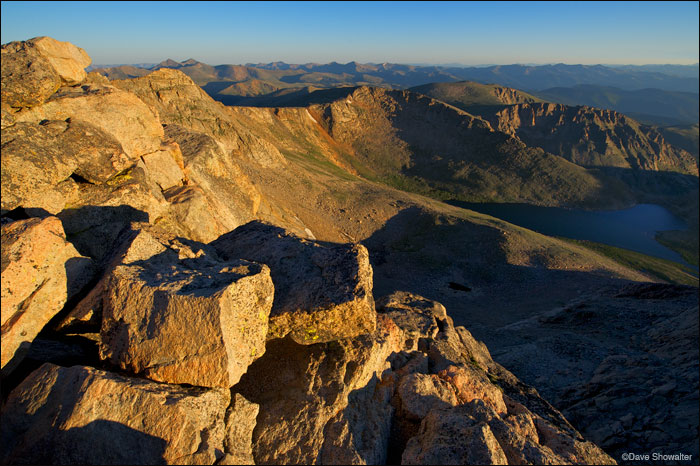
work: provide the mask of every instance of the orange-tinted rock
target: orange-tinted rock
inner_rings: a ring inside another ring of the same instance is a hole
[[[73,43],[58,41],[49,37],[39,37],[29,40],[38,50],[40,54],[47,58],[50,64],[59,76],[64,84],[71,85],[79,84],[85,80],[87,75],[85,68],[91,64],[91,60],[87,53],[83,49],[72,44]]]
[[[178,258],[176,251],[169,249],[146,260],[117,266],[106,279],[104,289],[100,352],[101,357],[124,369],[157,381],[212,387],[229,387],[237,383],[250,364],[264,353],[268,317],[272,303],[274,290],[267,266],[240,260],[222,262],[200,250],[193,258]]]
[[[483,370],[479,370],[472,367],[464,366],[460,367],[456,366],[451,366],[446,369],[439,372],[438,377],[448,382],[454,387],[457,397],[462,404],[467,403],[475,399],[483,400],[486,404],[500,414],[506,413],[507,409],[503,399],[502,391],[487,378]]]
[[[108,85],[92,84],[74,88],[64,87],[47,101],[28,110],[15,115],[16,121],[37,122],[44,120],[64,120],[69,118],[90,123],[113,137],[120,143],[125,154],[134,161],[143,155],[159,150],[164,133],[158,116],[136,96]]]
[[[35,218],[16,221],[2,225],[2,291],[1,308],[2,330],[2,365],[3,369],[11,361],[13,366],[22,358],[30,343],[56,313],[62,309],[67,299],[81,289],[89,280],[94,272],[92,260],[80,255],[72,245],[66,241],[61,223],[56,217],[48,217],[44,219]]]
[[[211,243],[222,256],[229,258],[238,257],[266,264],[270,267],[272,279],[275,285],[275,299],[270,316],[269,339],[280,338],[289,334],[294,341],[301,344],[321,343],[371,333],[377,324],[372,293],[372,271],[367,250],[364,246],[357,244],[327,246],[315,241],[304,240],[279,227],[259,222],[251,222],[223,236]]]
[[[222,389],[187,388],[135,379],[85,366],[62,367],[45,363],[20,384],[10,395],[3,409],[0,439],[3,445],[2,464],[22,463],[43,464],[212,464],[223,454],[226,425],[224,418],[230,398],[229,390]]]

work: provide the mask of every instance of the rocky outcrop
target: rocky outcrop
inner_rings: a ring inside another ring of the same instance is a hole
[[[289,334],[294,341],[300,344],[322,343],[372,332],[375,326],[376,318],[372,293],[372,273],[366,248],[361,245],[348,245],[326,246],[314,241],[301,239],[281,228],[259,222],[251,222],[217,239],[211,245],[225,258],[239,257],[269,265],[275,288],[275,299],[270,316],[269,339],[281,338]]]
[[[39,208],[55,214],[63,210],[72,197],[71,182],[76,179],[89,183],[104,183],[121,171],[127,169],[133,162],[123,152],[120,143],[109,134],[93,125],[77,120],[47,120],[40,123],[18,123],[2,130],[2,210],[11,210],[21,206],[25,208]]]
[[[363,390],[372,398],[375,391],[380,390],[379,381],[384,371],[391,366],[387,360],[392,353],[399,350],[400,331],[391,321],[381,320],[372,334],[359,337],[309,345],[301,345],[289,338],[270,340],[264,356],[252,364],[238,385],[234,389],[261,406],[253,436],[253,454],[257,464],[318,464],[322,458],[324,463],[341,463],[349,459],[355,464],[364,464],[385,458],[388,428],[381,429],[390,420],[386,418],[376,424],[366,423],[379,429],[366,432],[359,431],[353,421],[365,422],[357,416],[358,405],[349,408],[354,414],[343,411],[348,408],[350,394],[362,399]],[[378,413],[389,414],[388,403],[384,402]],[[363,442],[361,438],[373,440]],[[371,409],[372,405],[363,408]]]
[[[35,218],[16,221],[2,225],[2,363],[3,370],[12,360],[11,366],[16,365],[26,352],[31,342],[54,315],[62,309],[67,299],[76,294],[91,279],[94,272],[92,260],[79,254],[71,244],[66,241],[61,222],[55,217],[48,217],[44,219]]]
[[[400,292],[380,299],[379,315],[392,315],[405,331],[404,339],[419,338],[420,350],[397,355],[392,362],[393,373],[385,374],[385,382],[396,387],[391,404],[396,408],[393,422],[391,445],[399,451],[402,464],[550,464],[576,463],[615,464],[614,460],[593,444],[585,441],[560,413],[539,397],[536,391],[523,385],[510,373],[492,360],[486,348],[461,327],[454,327],[451,318],[438,311],[433,318],[439,331],[433,335],[432,325],[423,326],[430,334],[416,334],[417,322],[428,320],[424,310],[443,308],[439,304],[408,293]],[[411,312],[412,303],[416,303],[415,313]],[[402,309],[405,315],[399,318]]]
[[[280,168],[287,163],[275,144],[254,134],[236,113],[215,101],[181,71],[163,68],[137,79],[112,81],[113,85],[136,95],[160,115],[161,121],[165,124],[167,137],[179,144],[182,151],[185,175],[194,183],[203,188],[207,201],[213,208],[226,232],[256,218],[270,216],[270,206],[262,206],[263,198],[261,190],[252,180],[245,168],[251,162],[255,169]]]
[[[193,131],[179,125],[167,124],[165,130],[167,137],[178,144],[182,152],[184,168],[184,172],[191,182],[202,188],[204,194],[223,229],[215,237],[207,236],[205,241],[211,241],[220,235],[254,219],[260,206],[262,196],[258,188],[252,184],[247,175],[242,171],[234,157],[226,151],[216,139],[204,133]]]
[[[223,455],[226,435],[236,428],[224,419],[230,398],[230,391],[222,389],[207,390],[195,387],[187,388],[150,382],[82,366],[67,368],[45,364],[27,378],[9,397],[4,407],[1,436],[3,446],[2,459],[3,464],[23,463],[47,464],[212,464]],[[229,419],[236,417],[229,413]]]
[[[402,462],[409,464],[435,464],[452,459],[452,464],[467,464],[500,461],[504,464],[615,463],[612,459],[594,445],[583,440],[558,412],[491,359],[487,351],[463,329],[453,327],[448,316],[435,323],[440,329],[434,336],[416,335],[410,303],[416,303],[416,320],[423,320],[420,311],[430,307],[440,309],[440,304],[406,293],[399,293],[379,301],[393,304],[386,314],[380,308],[376,332],[352,339],[312,345],[300,345],[287,338],[268,341],[266,354],[254,363],[234,389],[261,406],[253,437],[253,452],[256,463],[357,464],[374,464]],[[462,369],[464,379],[484,377],[490,387],[491,398],[475,396],[467,402],[465,383],[454,374]],[[449,355],[443,346],[434,351],[453,366],[437,374],[437,358],[423,352],[438,341],[447,342],[457,356]],[[407,341],[419,337],[422,350],[403,351]],[[405,309],[404,319],[399,319],[398,309]],[[396,320],[404,322],[403,328],[396,325]],[[449,422],[459,427],[447,429]],[[472,439],[465,446],[464,438]],[[478,357],[483,366],[475,362]]]
[[[641,125],[634,120],[614,111],[581,106],[575,107],[549,103],[524,103],[507,107],[492,115],[488,114],[484,115],[495,129],[517,137],[529,146],[534,146],[583,166],[595,166],[622,167],[642,170],[671,171],[691,174],[697,176],[698,168],[694,157],[686,151],[668,144],[663,137],[656,129]]]
[[[92,62],[84,50],[70,43],[57,41],[49,37],[38,37],[24,42],[11,42],[2,46],[2,102],[12,107],[30,107],[40,104],[50,96],[62,85],[78,85],[87,77],[84,69]]]
[[[163,252],[144,261],[135,261],[117,266],[107,278],[104,286],[100,356],[125,370],[162,382],[210,387],[229,387],[235,384],[246,371],[248,366],[263,353],[274,289],[267,266],[240,260],[223,262],[199,249],[196,253],[182,249],[177,253],[170,248],[162,247]]]
[[[254,152],[259,153],[257,159],[275,161],[279,164],[282,158],[277,148],[268,142],[260,140],[234,118],[230,110],[210,97],[189,77],[179,70],[162,68],[143,77],[134,79],[111,81],[112,85],[135,94],[159,114],[163,123],[179,125],[195,132],[207,134],[220,142],[227,153],[232,151],[248,155]],[[256,146],[260,146],[258,151],[249,151]]]
[[[44,120],[64,120],[69,118],[89,123],[99,128],[109,134],[120,143],[125,154],[134,162],[139,157],[159,150],[164,133],[158,117],[139,98],[132,94],[108,85],[92,84],[79,87],[63,87],[42,104],[15,115],[16,122],[40,122]]]
[[[394,321],[403,331],[405,338],[404,350],[413,351],[417,350],[420,338],[434,338],[439,331],[438,322],[446,321],[447,315],[446,310],[442,304],[405,292],[397,292],[382,298],[377,303],[377,307],[385,315]]]

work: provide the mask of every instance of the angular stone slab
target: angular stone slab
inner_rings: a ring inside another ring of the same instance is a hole
[[[229,390],[217,389],[186,388],[136,379],[84,366],[62,367],[46,363],[35,371],[10,394],[3,410],[0,437],[2,447],[2,464],[20,463],[25,464],[213,464],[224,452],[225,424],[224,418],[230,398]]]
[[[410,465],[431,464],[456,465],[461,464],[497,464],[504,465],[508,464],[506,456],[487,422],[472,415],[470,406],[462,405],[457,407],[432,410],[422,422],[419,433],[409,441],[403,453],[401,463]]]
[[[21,206],[25,208],[41,208],[52,213],[57,213],[64,209],[67,201],[66,194],[59,186],[74,174],[88,182],[95,183],[105,182],[134,163],[123,153],[121,145],[111,136],[93,125],[78,121],[47,120],[40,123],[17,123],[2,131],[2,208],[8,210]]]
[[[84,68],[91,64],[91,59],[84,50],[68,42],[61,42],[49,37],[38,37],[25,41],[17,41],[2,45],[2,102],[12,107],[29,107],[37,105],[45,101],[62,85],[75,85],[84,81],[87,76]]]
[[[193,185],[172,187],[162,193],[169,204],[168,209],[169,218],[185,237],[202,242],[211,242],[229,230],[222,224],[220,214],[210,203],[205,193],[200,187]]]
[[[61,86],[61,77],[52,66],[48,59],[41,54],[35,45],[28,42],[21,42],[17,41],[2,45],[1,71],[2,75],[0,82],[2,103],[17,108],[34,106],[43,102],[55,92]]]
[[[141,156],[159,150],[164,133],[158,116],[135,95],[118,89],[109,85],[91,84],[73,88],[66,87],[62,88],[48,100],[42,104],[15,115],[16,122],[39,122],[43,120],[65,120],[69,118],[89,123],[109,134],[121,144],[124,152],[134,162]]]
[[[252,442],[253,432],[256,425],[256,418],[259,412],[260,406],[249,401],[240,394],[236,393],[233,396],[232,402],[227,412],[226,421],[226,436],[224,442],[225,456],[216,464],[221,465],[251,465],[255,464],[252,451]]]
[[[240,227],[222,236],[210,244],[222,255],[228,258],[241,258],[267,264],[270,268],[275,288],[275,299],[270,316],[270,327],[268,339],[280,338],[289,334],[294,341],[301,344],[313,344],[354,337],[372,332],[376,326],[376,315],[372,293],[372,271],[367,250],[363,245],[355,244],[329,246],[316,241],[304,240],[279,227],[255,221]]]
[[[241,260],[221,262],[200,252],[198,257],[179,259],[175,251],[167,250],[146,260],[117,266],[107,278],[104,287],[100,353],[101,357],[124,369],[157,381],[209,387],[229,387],[236,384],[251,362],[264,353],[268,319],[273,300],[274,290],[267,266]]]
[[[58,41],[50,37],[43,36],[32,39],[28,42],[34,44],[41,54],[46,58],[65,84],[70,85],[74,85],[79,84],[85,80],[87,76],[85,68],[91,64],[91,60],[86,51],[69,42]]]
[[[94,271],[92,260],[79,254],[73,246],[66,241],[61,221],[55,217],[48,217],[43,219],[37,218],[16,221],[2,225],[2,239],[1,336],[2,344],[1,354],[3,369],[14,358],[12,366],[18,361],[31,342],[55,314],[62,309],[67,299],[78,291],[90,280]]]
[[[169,145],[163,145],[161,150],[143,156],[142,159],[147,169],[149,176],[159,185],[162,190],[182,185],[183,181],[186,177],[181,168],[177,163],[177,159],[183,160],[178,144],[174,143]]]

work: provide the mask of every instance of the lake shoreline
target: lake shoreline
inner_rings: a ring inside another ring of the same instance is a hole
[[[447,204],[492,216],[516,225],[550,236],[559,236],[578,240],[591,241],[644,254],[658,258],[672,261],[698,274],[698,268],[688,262],[677,252],[657,241],[656,236],[661,231],[679,230],[683,231],[688,229],[687,223],[673,214],[666,208],[656,204],[638,204],[622,209],[600,209],[592,210],[568,207],[549,207],[523,203],[479,203],[449,200]]]

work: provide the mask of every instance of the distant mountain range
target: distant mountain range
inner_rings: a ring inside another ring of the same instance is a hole
[[[696,124],[698,120],[698,65],[626,65],[614,66],[592,65],[501,65],[481,67],[418,66],[397,64],[327,63],[290,64],[279,62],[239,65],[225,65],[211,66],[191,58],[182,62],[169,59],[155,65],[123,65],[94,69],[110,79],[125,79],[144,76],[155,70],[165,68],[177,69],[188,75],[212,97],[226,105],[261,106],[288,106],[301,105],[309,94],[319,89],[342,87],[371,86],[402,89],[435,83],[470,81],[483,84],[495,84],[525,91],[533,98],[570,105],[584,105],[619,111],[644,123],[664,126]]]
[[[698,93],[666,91],[658,89],[644,89],[629,91],[614,87],[590,85],[579,85],[572,87],[557,87],[537,92],[534,94],[545,100],[570,105],[583,105],[614,110],[630,116],[644,123],[660,125],[677,125],[697,123],[699,116],[699,104]]]
[[[690,65],[653,64],[647,65],[607,65],[613,68],[617,68],[625,70],[658,72],[670,75],[685,77],[693,77],[698,78],[700,69],[700,64],[697,63]]]
[[[685,92],[698,92],[697,65],[654,65],[650,68],[628,66],[614,67],[599,65],[568,65],[562,64],[533,66],[523,65],[500,65],[484,67],[465,67],[417,66],[386,63],[380,64],[363,64],[355,62],[344,64],[333,62],[326,64],[289,64],[281,62],[250,65],[225,65],[211,66],[192,59],[180,62],[169,59],[149,68],[153,70],[164,68],[179,69],[194,79],[200,86],[211,82],[226,81],[242,82],[253,79],[264,80],[280,88],[319,84],[328,87],[342,85],[381,85],[385,87],[404,88],[435,82],[447,82],[469,80],[487,84],[494,83],[528,91],[539,91],[554,87],[568,87],[583,84],[617,87],[624,90],[635,90],[649,88]],[[111,77],[141,76],[143,72],[124,66],[120,67],[101,68],[101,73]]]

